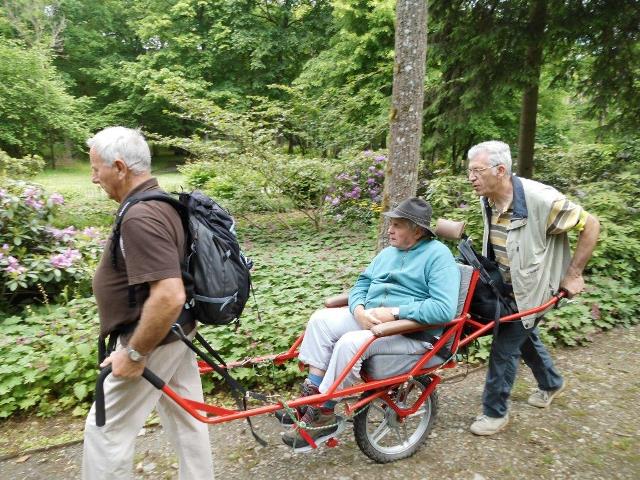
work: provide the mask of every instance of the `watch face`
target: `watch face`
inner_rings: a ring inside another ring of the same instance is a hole
[[[136,362],[140,361],[143,357],[140,353],[135,350],[130,348],[129,350],[128,348],[128,355],[131,360]]]

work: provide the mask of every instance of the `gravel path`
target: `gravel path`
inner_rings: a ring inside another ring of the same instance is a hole
[[[627,329],[618,329],[595,336],[593,343],[586,347],[558,349],[553,354],[568,382],[568,388],[549,409],[540,410],[528,405],[525,401],[535,384],[527,367],[521,369],[512,399],[511,423],[506,430],[492,437],[478,438],[468,432],[467,427],[478,413],[485,369],[472,373],[459,383],[450,382],[439,387],[440,408],[431,437],[415,456],[392,464],[377,465],[360,452],[349,429],[342,434],[338,448],[321,447],[318,451],[305,454],[294,454],[279,441],[279,430],[275,420],[268,417],[256,419],[258,430],[270,441],[268,448],[259,447],[253,440],[244,422],[233,422],[210,427],[217,478],[226,480],[257,479],[325,478],[343,480],[368,479],[379,477],[411,479],[571,479],[640,479],[640,421],[637,410],[640,393],[640,325]],[[0,479],[78,479],[82,445],[72,445],[0,462]],[[176,460],[160,428],[152,428],[138,438],[135,479],[162,478],[177,478]]]

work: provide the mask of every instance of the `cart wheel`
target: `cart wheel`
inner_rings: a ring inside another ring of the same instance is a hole
[[[438,399],[436,390],[434,390],[415,413],[401,419],[384,399],[374,400],[362,408],[354,417],[354,433],[357,444],[363,453],[373,460],[379,463],[386,463],[412,456],[425,441],[432,428],[437,412]],[[406,382],[395,390],[392,397],[400,407],[411,407],[431,381],[428,377],[423,376]],[[364,392],[362,398],[368,396],[372,392]]]

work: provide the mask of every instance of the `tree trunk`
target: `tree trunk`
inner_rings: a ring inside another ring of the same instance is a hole
[[[543,57],[544,34],[547,12],[547,0],[535,0],[531,6],[527,35],[529,39],[525,61],[525,69],[529,80],[525,86],[523,92],[520,125],[518,163],[518,175],[527,178],[532,178],[534,167],[534,152],[536,128],[537,109],[541,69]]]
[[[382,205],[382,211],[387,211],[404,199],[415,195],[417,188],[417,176],[420,157],[420,148],[421,142],[427,36],[427,0],[398,0],[396,7],[395,50],[394,75],[390,119],[389,159],[387,163]],[[380,222],[378,238],[378,251],[388,245],[387,233],[388,222],[383,215]]]

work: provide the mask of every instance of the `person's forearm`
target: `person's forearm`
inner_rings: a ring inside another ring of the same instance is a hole
[[[148,354],[165,338],[173,324],[179,315],[184,303],[184,290],[176,290],[172,288],[162,288],[167,285],[157,284],[151,287],[149,298],[144,303],[139,323],[134,332],[129,344],[138,351],[143,354]]]
[[[583,230],[579,235],[574,254],[570,263],[567,274],[581,275],[586,265],[591,257],[592,253],[595,248],[599,236],[600,228],[600,222],[593,216],[589,214]]]

